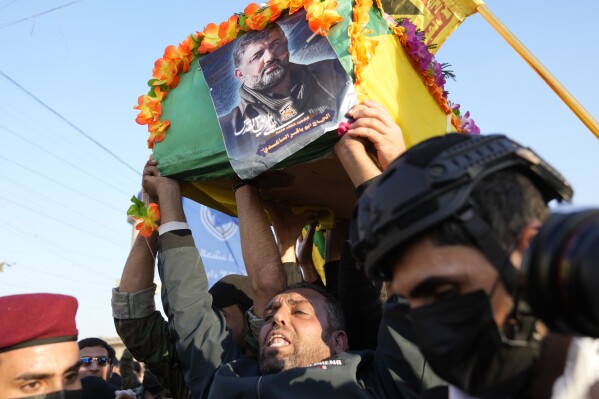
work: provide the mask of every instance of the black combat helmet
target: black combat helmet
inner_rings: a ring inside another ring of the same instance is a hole
[[[482,179],[496,172],[508,169],[516,171],[530,178],[548,203],[551,199],[570,200],[574,193],[567,181],[555,170],[531,150],[500,134],[486,135],[449,134],[427,140],[413,147],[397,158],[379,178],[363,194],[356,205],[350,235],[352,251],[360,267],[371,277],[389,280],[392,276],[392,261],[388,257],[397,252],[398,248],[417,235],[450,218],[457,220],[495,267],[508,287],[513,287],[515,282],[515,271],[512,265],[505,266],[505,252],[486,223],[476,213],[469,200],[472,190]]]

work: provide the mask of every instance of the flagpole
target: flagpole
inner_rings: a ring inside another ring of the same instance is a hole
[[[599,139],[599,124],[591,115],[576,99],[550,72],[518,39],[488,8],[485,3],[477,5],[477,10],[483,17],[514,49],[540,76],[579,118],[595,136]]]

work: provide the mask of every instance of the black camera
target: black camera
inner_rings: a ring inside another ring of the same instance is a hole
[[[530,305],[535,315],[545,323],[552,331],[572,335],[599,337],[599,209],[586,209],[563,213],[552,213],[532,242],[523,259],[520,280],[526,302]]]

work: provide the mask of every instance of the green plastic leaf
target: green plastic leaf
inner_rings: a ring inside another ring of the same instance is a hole
[[[249,29],[246,23],[247,18],[248,17],[243,14],[244,15],[240,15],[238,19],[238,24],[241,28],[243,30],[247,30]]]
[[[127,215],[138,219],[146,216],[147,214],[147,209],[144,203],[140,201],[135,195],[131,197],[131,201],[134,205],[131,205],[127,211]]]
[[[201,39],[195,34],[191,34],[190,36],[192,40],[198,44],[198,45],[202,43],[201,42],[203,38]]]

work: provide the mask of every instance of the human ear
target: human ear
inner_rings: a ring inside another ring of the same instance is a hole
[[[522,252],[526,250],[530,244],[532,240],[537,234],[543,223],[539,220],[535,219],[523,227],[520,234],[516,249],[522,251]]]
[[[331,340],[333,341],[331,343],[332,355],[344,352],[348,349],[348,340],[345,331],[339,330],[333,332]]]
[[[519,269],[522,259],[522,255],[526,250],[529,246],[533,238],[535,237],[542,225],[542,221],[536,219],[526,224],[521,230],[515,248],[510,257],[511,262],[515,267]]]
[[[244,80],[244,76],[242,72],[239,68],[236,68],[234,71],[234,76],[239,80],[243,82]]]

